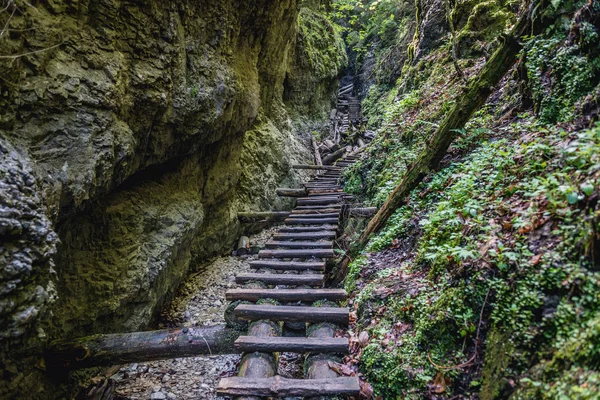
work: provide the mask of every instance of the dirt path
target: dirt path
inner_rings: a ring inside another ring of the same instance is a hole
[[[117,382],[116,399],[140,400],[183,399],[224,399],[213,393],[220,377],[233,375],[241,358],[237,355],[228,355],[175,359],[127,365],[122,367],[112,378]],[[236,274],[250,271],[247,261],[254,259],[229,256],[216,259],[188,279],[175,299],[163,314],[160,327],[198,326],[224,323],[224,314],[227,304],[225,300],[225,291],[235,286],[234,279]],[[263,244],[270,238],[274,230],[266,230],[251,238],[252,244]]]

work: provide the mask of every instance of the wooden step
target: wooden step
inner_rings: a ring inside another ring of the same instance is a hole
[[[271,249],[281,248],[284,249],[329,249],[333,248],[333,242],[329,241],[270,241],[266,243],[266,248]]]
[[[325,213],[323,212],[319,213],[314,211],[311,213],[307,213],[303,212],[299,213],[292,213],[287,217],[290,219],[312,219],[335,218],[339,218],[340,216],[340,211],[338,210],[334,210],[334,212]],[[305,210],[298,210],[301,211],[307,211]]]
[[[349,350],[349,340],[346,338],[316,338],[294,337],[268,337],[246,336],[241,336],[235,341],[234,346],[241,352],[266,352],[264,353],[279,352],[306,353],[306,352],[319,353],[347,353]]]
[[[312,205],[320,205],[339,204],[341,201],[340,197],[323,197],[321,198],[316,198],[318,199],[310,198],[301,198],[297,199],[297,205],[299,206]]]
[[[249,264],[252,269],[270,269],[284,271],[303,271],[310,270],[321,271],[325,270],[326,262],[322,261],[318,262],[301,262],[279,261],[272,261],[259,260],[255,261],[250,261]]]
[[[268,378],[260,378],[262,379],[236,377],[222,378],[218,386],[217,391],[218,395],[237,396],[274,397],[289,397],[342,396],[358,396],[360,392],[360,383],[357,377],[345,377],[321,379],[290,379],[279,376]]]
[[[300,218],[289,218],[283,221],[287,225],[318,225],[323,224],[321,225],[332,224],[337,224],[340,218],[324,218],[320,219]]]
[[[337,231],[338,228],[337,225],[331,224],[333,225],[317,225],[309,226],[311,225],[303,226],[285,226],[280,228],[278,232],[285,233],[297,233],[310,232],[325,231],[323,230],[332,231]]]
[[[262,282],[267,285],[271,285],[275,286],[279,285],[298,286],[323,286],[325,278],[325,275],[321,274],[271,274],[247,273],[236,275],[236,284],[244,284],[255,281],[258,282]]]
[[[302,215],[304,216],[317,215],[323,215],[335,213],[339,216],[340,211],[341,213],[341,208],[335,209],[337,208],[325,208],[321,209],[297,209],[293,210],[289,217]]]
[[[245,301],[256,302],[262,299],[271,299],[283,302],[298,302],[298,301],[310,303],[321,300],[336,301],[341,301],[347,299],[347,294],[345,290],[341,289],[231,289],[226,292],[226,301],[235,301],[240,300]]]
[[[341,210],[344,206],[341,204],[332,204],[330,205],[322,205],[302,206],[298,206],[293,210],[316,210],[333,209],[337,209]]]
[[[334,258],[335,256],[333,249],[310,249],[302,250],[290,249],[285,250],[261,250],[258,254],[259,258],[299,258],[303,259],[318,258]]]
[[[234,314],[238,319],[253,321],[265,319],[274,321],[315,323],[320,322],[328,322],[345,326],[349,323],[349,308],[325,307],[282,306],[266,305],[239,304],[234,310]]]
[[[274,240],[282,241],[289,240],[289,241],[296,240],[309,240],[330,239],[334,239],[337,235],[337,233],[333,231],[318,231],[316,232],[292,233],[277,233],[272,236]]]

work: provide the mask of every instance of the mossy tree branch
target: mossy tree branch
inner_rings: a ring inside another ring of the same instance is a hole
[[[459,129],[463,128],[475,111],[483,105],[498,83],[516,62],[518,54],[522,48],[520,40],[526,33],[527,28],[532,26],[533,9],[539,16],[545,5],[533,3],[521,16],[508,35],[504,36],[502,44],[491,57],[478,75],[471,79],[458,97],[454,106],[447,115],[430,140],[426,148],[408,170],[403,180],[392,192],[383,206],[370,222],[357,243],[358,250],[364,248],[372,234],[380,230],[395,211],[404,204],[409,195],[430,171],[436,169],[452,143],[456,139]],[[341,271],[345,270],[346,265],[342,265]],[[346,259],[343,263],[347,264],[350,260]]]

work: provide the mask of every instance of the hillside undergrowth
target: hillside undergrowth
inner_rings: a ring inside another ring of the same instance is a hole
[[[380,398],[597,399],[600,388],[600,210],[598,203],[600,180],[600,127],[597,123],[600,75],[598,46],[591,44],[600,29],[599,2],[558,2],[554,6],[560,16],[555,22],[527,39],[519,61],[461,133],[440,165],[424,181],[350,265],[344,287],[353,293],[350,303],[358,315],[353,334],[361,345],[348,360],[357,364]],[[472,2],[468,20],[454,22],[458,37],[477,37],[469,46],[459,44],[459,73],[452,58],[452,33],[448,30],[441,41],[418,59],[408,57],[397,82],[375,82],[363,103],[370,125],[379,134],[367,151],[367,157],[346,175],[346,189],[372,205],[381,205],[421,151],[459,92],[465,80],[477,74],[504,29],[518,11],[519,3]],[[495,23],[476,24],[482,9],[495,10]],[[465,9],[466,2],[454,2],[453,9]],[[421,23],[415,30],[428,28]]]

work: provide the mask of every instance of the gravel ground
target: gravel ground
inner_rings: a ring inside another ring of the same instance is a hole
[[[240,355],[226,355],[175,359],[128,365],[124,366],[112,377],[116,382],[116,399],[140,400],[182,399],[225,399],[216,395],[214,391],[221,377],[233,375],[240,360]],[[160,327],[198,326],[224,323],[224,313],[226,308],[225,291],[235,286],[235,274],[251,271],[247,262],[256,257],[246,258],[230,256],[216,259],[191,276],[181,289],[178,295],[162,315]],[[264,244],[272,235],[277,228],[273,228],[251,237],[251,244]],[[284,365],[289,364],[289,371],[295,371],[298,367],[299,356],[285,354],[282,359]],[[288,371],[287,375],[296,373]]]

